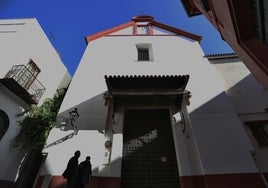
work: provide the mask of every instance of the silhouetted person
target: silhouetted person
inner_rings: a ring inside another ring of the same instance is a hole
[[[77,175],[76,174],[78,171],[78,158],[79,158],[81,154],[79,150],[77,150],[74,154],[74,156],[69,159],[71,160],[69,160],[66,168],[62,175],[63,175],[64,178],[67,179],[67,188],[74,188],[75,180]]]
[[[84,188],[85,184],[89,182],[91,180],[92,170],[92,166],[90,161],[90,157],[88,155],[85,160],[86,161],[81,162],[78,167],[78,176],[76,186],[76,188]]]

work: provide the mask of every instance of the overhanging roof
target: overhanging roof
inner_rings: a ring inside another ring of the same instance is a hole
[[[119,92],[154,92],[158,93],[165,92],[183,92],[185,88],[189,78],[189,75],[164,76],[156,75],[158,76],[148,76],[136,75],[134,76],[105,76],[105,78],[108,90],[112,93]]]
[[[169,75],[161,76],[160,75],[154,76],[153,75],[149,76],[135,75],[133,76],[105,76],[105,80],[107,85],[109,95],[110,95],[115,99],[117,104],[144,105],[152,105],[152,104],[156,105],[163,104],[163,100],[167,104],[173,103],[180,104],[182,99],[182,95],[189,79],[189,75],[183,75],[167,76]]]

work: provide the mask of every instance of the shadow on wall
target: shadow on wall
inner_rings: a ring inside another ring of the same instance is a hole
[[[239,82],[234,85],[233,87],[229,88],[228,88],[226,92],[232,103],[237,112],[239,113],[244,112],[242,113],[261,112],[266,108],[268,107],[268,90],[263,89],[263,88],[254,77],[252,74],[250,74],[247,76]]]
[[[204,113],[225,113],[234,112],[234,109],[238,111],[242,104],[249,109],[250,101],[252,105],[261,105],[263,109],[268,106],[268,92],[264,92],[267,94],[263,94],[263,90],[260,85],[255,79],[252,75],[249,75],[243,79],[232,87],[227,90],[227,92],[223,92],[208,101],[207,101],[196,109],[195,109],[190,113],[190,117],[194,119],[198,119],[198,117],[194,118],[195,114]],[[104,132],[106,121],[107,108],[104,104],[103,93],[87,100],[63,112],[58,115],[68,118],[69,112],[76,108],[78,109],[79,117],[74,123],[75,126],[77,126],[77,130],[71,124],[68,120],[63,131],[67,131],[74,130],[71,133],[45,146],[44,148],[52,147],[72,138],[78,134],[79,130],[97,130],[99,133],[104,134]],[[56,129],[62,129],[61,124],[57,122]],[[198,97],[197,94],[192,97]],[[256,96],[258,96],[258,100],[256,100]],[[209,87],[204,89],[209,90]],[[229,102],[228,97],[230,100]],[[247,104],[247,106],[244,105]]]
[[[264,109],[268,107],[268,93],[255,79],[252,74],[240,79],[240,80],[231,87],[206,101],[195,109],[192,110],[189,114],[196,143],[201,162],[205,174],[216,172],[219,172],[208,178],[207,185],[211,187],[263,187],[263,181],[258,173],[247,176],[247,172],[251,171],[255,171],[254,161],[250,153],[253,148],[250,140],[243,126],[243,122],[240,122],[239,115],[246,113],[260,113],[267,114]],[[193,94],[192,98],[198,97],[198,94],[191,93]],[[228,172],[223,176],[220,172]],[[236,179],[236,181],[232,181],[232,177]],[[208,90],[211,88],[206,88],[204,89]]]
[[[259,103],[264,107],[268,107],[268,96],[267,92],[263,90],[256,80],[249,75],[236,84],[225,92],[220,93],[202,104],[189,114],[194,125],[194,132],[198,132],[197,136],[199,149],[206,151],[208,149],[214,151],[220,150],[220,147],[214,148],[216,146],[220,146],[221,144],[226,142],[226,135],[222,135],[221,129],[226,132],[226,128],[228,129],[228,140],[235,140],[239,139],[244,140],[246,139],[246,134],[243,134],[243,130],[238,127],[240,122],[235,112],[237,105],[244,102],[245,98],[255,103]],[[96,96],[81,103],[73,108],[77,108],[79,113],[79,119],[74,123],[78,125],[78,130],[96,130],[102,134],[105,128],[107,108],[104,104],[103,93]],[[221,171],[223,166],[219,165],[222,161],[221,152],[215,152],[212,154],[201,153],[201,158],[204,159],[208,158],[211,161],[216,161],[215,165],[212,170],[217,170]],[[101,179],[101,177],[93,177],[92,181],[85,187],[89,188],[106,187],[111,187],[111,181]],[[60,176],[53,176],[51,180],[49,188],[58,188],[62,187],[66,184],[65,179]],[[69,139],[72,139],[75,135],[75,131],[47,146],[50,147],[61,143]],[[219,119],[217,118],[225,118],[225,113],[229,113],[233,114],[230,120],[230,124],[226,127],[224,126],[229,120]],[[118,167],[118,163],[121,163],[122,158],[117,158],[117,159],[110,161],[111,167],[116,166]],[[73,127],[68,123],[64,131],[73,130]],[[212,122],[212,117],[204,118],[204,112],[215,117]],[[231,159],[236,151],[232,148],[229,150]],[[69,109],[59,115],[66,115],[74,109]],[[100,169],[94,168],[94,174],[101,174]],[[239,143],[232,143],[233,148],[239,148]],[[140,151],[142,147],[133,152],[131,156]],[[234,126],[237,131],[232,132],[232,127]],[[60,129],[61,125],[57,125],[55,129]],[[198,97],[198,93],[191,96],[194,97]],[[111,180],[115,182],[120,181],[120,177],[119,180]],[[211,88],[206,88],[204,89],[208,90]],[[236,126],[232,124],[235,122]],[[213,134],[210,134],[212,130]],[[210,169],[205,169],[209,171]]]
[[[102,133],[105,127],[105,123],[107,110],[107,106],[104,105],[103,93],[102,93],[85,101],[63,112],[58,115],[58,117],[63,118],[59,121],[64,121],[66,122],[64,130],[65,131],[73,130],[74,129],[69,119],[69,112],[73,111],[76,107],[79,115],[78,119],[73,124],[77,125],[79,130],[97,130]],[[61,122],[57,122],[56,124],[56,128],[62,128],[62,126]]]
[[[58,117],[63,117],[65,118],[60,118],[56,121],[56,125],[55,127],[56,129],[60,129],[62,131],[66,131],[74,130],[71,133],[55,141],[44,146],[44,149],[57,145],[72,138],[77,135],[80,130],[97,130],[99,133],[104,134],[106,119],[107,108],[104,104],[103,93],[94,97],[83,102],[72,108],[65,111],[58,115]],[[69,112],[70,112],[77,107],[78,116],[76,121],[72,122],[70,120],[69,116]]]
[[[77,135],[77,132],[75,131],[72,133],[68,134],[68,135],[61,138],[55,141],[54,142],[47,145],[45,145],[43,149],[45,149],[59,144],[67,140],[72,138],[73,136]]]
[[[248,110],[255,110],[260,113],[260,111],[265,112],[264,109],[268,107],[268,90],[264,90],[263,88],[251,74],[250,74],[231,87],[227,89],[225,93],[224,91],[208,101],[207,101],[196,109],[193,110],[192,113],[211,112],[219,112],[230,111],[235,110],[238,115],[241,110],[247,111]],[[193,94],[193,97],[198,97],[198,94]],[[210,90],[207,86],[206,90]],[[227,104],[230,103],[231,105]],[[191,98],[190,101],[191,103]]]

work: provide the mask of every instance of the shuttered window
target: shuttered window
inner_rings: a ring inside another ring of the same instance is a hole
[[[252,0],[250,1],[251,5],[251,9],[252,21],[254,32],[255,35],[265,43],[268,44],[268,1],[266,0]]]
[[[208,0],[195,0],[199,5],[200,3],[200,5],[205,11],[209,11],[210,10],[210,6],[209,5]]]
[[[249,127],[251,131],[259,146],[268,146],[268,121],[264,121],[266,122],[257,122],[247,123],[247,124]]]

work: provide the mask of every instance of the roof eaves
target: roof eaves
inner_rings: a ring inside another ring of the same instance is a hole
[[[177,34],[180,35],[184,36],[191,39],[195,40],[199,42],[201,42],[202,37],[198,35],[182,30],[168,25],[155,21],[152,21],[151,24],[158,27],[169,31]]]
[[[206,58],[210,60],[217,59],[222,59],[233,58],[237,58],[239,57],[235,54],[237,53],[231,52],[229,53],[223,53],[209,54],[204,55],[204,58]]]
[[[130,22],[128,22],[124,24],[122,24],[112,28],[99,32],[85,37],[87,43],[91,41],[95,40],[102,37],[106,35],[108,35],[114,32],[116,32],[120,30],[124,29],[132,25],[133,25],[134,22],[132,21]]]

